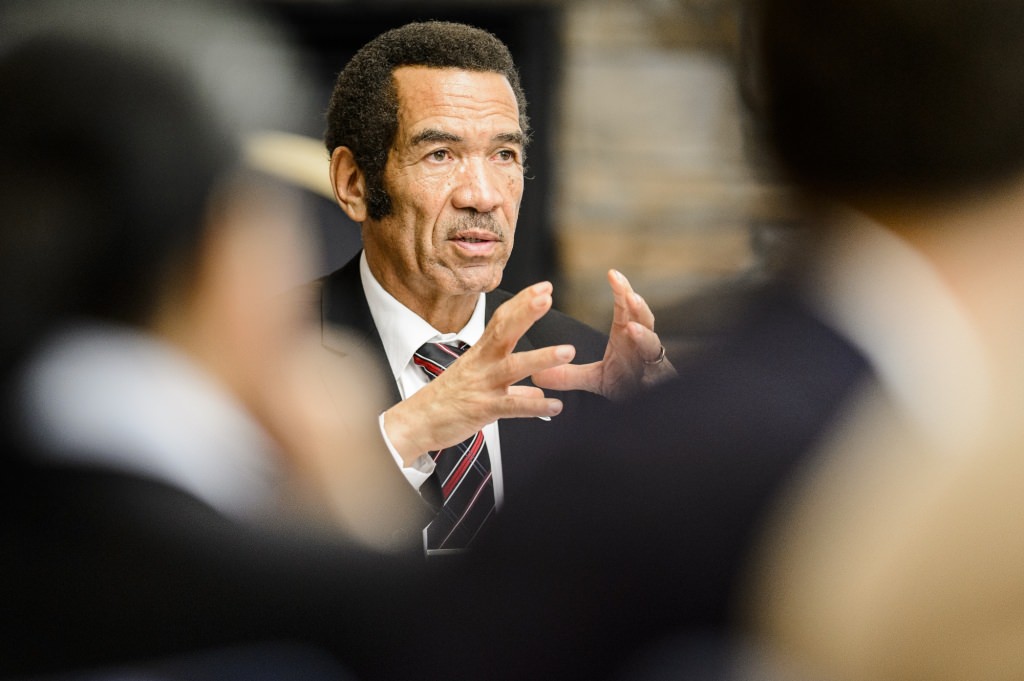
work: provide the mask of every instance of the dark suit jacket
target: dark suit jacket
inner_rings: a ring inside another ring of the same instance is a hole
[[[669,635],[730,631],[748,560],[765,520],[868,371],[864,356],[817,318],[787,286],[767,291],[750,302],[744,323],[690,363],[678,367],[680,378],[646,393],[631,403],[595,413],[573,442],[564,443],[546,471],[523,493],[511,496],[494,532],[474,556],[457,588],[476,594],[468,600],[499,610],[503,634],[488,641],[474,641],[476,629],[468,626],[451,634],[464,641],[462,667],[489,669],[489,679],[518,678],[603,679],[646,647]],[[442,625],[455,626],[465,618],[453,617]]]
[[[99,468],[70,466],[53,467],[38,464],[11,447],[0,447],[5,472],[0,484],[0,625],[0,677],[124,665],[246,644],[297,642],[328,653],[361,679],[386,678],[395,647],[424,630],[417,616],[416,593],[427,589],[424,561],[381,555],[305,526],[262,529],[236,523],[180,489],[153,480]]]
[[[534,418],[501,420],[499,427],[502,465],[506,498],[517,495],[539,463],[550,454],[552,442],[575,430],[573,424],[585,409],[604,400],[588,393],[548,391],[549,396],[560,398],[564,405],[563,412],[549,422]],[[359,272],[359,255],[339,269],[314,283],[311,298],[325,332],[338,327],[353,333],[357,342],[368,355],[377,359],[382,375],[390,379],[391,375],[382,342],[375,326],[364,294]],[[553,309],[529,329],[516,346],[517,352],[560,344],[571,343],[577,348],[574,363],[589,363],[602,359],[607,343],[607,337],[594,329]],[[486,295],[486,321],[490,319],[497,307],[513,296],[508,292],[496,290]],[[336,345],[336,337],[326,332],[323,337],[325,346],[344,361],[347,349],[346,345]],[[389,405],[400,401],[397,385],[389,379]]]

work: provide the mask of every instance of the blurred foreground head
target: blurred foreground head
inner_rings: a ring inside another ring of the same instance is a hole
[[[813,199],[837,200],[857,210],[840,213],[803,289],[812,292],[819,313],[866,352],[879,388],[860,396],[859,410],[847,414],[811,471],[780,507],[777,533],[766,537],[759,610],[761,634],[807,670],[799,678],[860,679],[1004,679],[1021,677],[1021,545],[1006,539],[1018,537],[1021,458],[1020,423],[1024,298],[1020,272],[1024,191],[1024,4],[1009,0],[751,0],[747,26],[749,91],[763,136],[785,174]],[[923,360],[913,376],[896,374]]]
[[[305,111],[304,100],[287,77],[288,55],[254,19],[192,3],[40,3],[13,4],[3,10],[0,34],[0,220],[0,281],[4,358],[16,357],[48,331],[74,320],[90,319],[158,330],[200,354],[211,354],[211,342],[237,342],[230,330],[203,326],[217,315],[239,335],[247,329],[249,341],[234,349],[239,358],[262,343],[255,331],[279,332],[268,308],[257,309],[255,301],[303,280],[305,274],[292,271],[303,257],[288,196],[242,164],[245,136],[262,127],[287,127],[286,105]],[[248,295],[237,280],[248,269]],[[265,256],[258,253],[257,240],[267,243]],[[220,363],[226,373],[242,371]]]
[[[125,54],[117,49],[66,36],[36,36],[11,50],[0,58],[0,86],[6,94],[0,109],[0,189],[4,214],[5,275],[22,294],[25,315],[92,316],[132,324],[147,324],[173,276],[182,276],[193,263],[203,231],[206,210],[216,185],[238,164],[240,149],[234,134],[212,115],[182,72],[147,54]]]
[[[747,70],[755,117],[783,172],[803,188],[818,196],[855,202],[930,199],[965,194],[1014,178],[1024,169],[1024,39],[1024,5],[1013,0],[750,0],[747,4]]]
[[[192,3],[104,2],[24,3],[0,12],[0,299],[0,358],[9,371],[81,325],[115,335],[141,335],[183,357],[278,442],[281,466],[305,502],[307,486],[317,513],[363,520],[371,541],[391,536],[390,520],[406,511],[383,494],[371,500],[355,486],[378,474],[393,475],[386,457],[338,456],[382,446],[376,426],[377,396],[357,372],[335,377],[319,368],[320,332],[312,333],[301,306],[285,293],[310,278],[307,236],[293,189],[250,167],[253,133],[296,130],[312,107],[290,49],[275,33],[231,2],[208,6]],[[163,404],[147,404],[154,423],[179,423]],[[100,385],[108,403],[132,399],[131,393]],[[327,383],[340,385],[342,411],[323,392]],[[145,375],[154,395],[169,387]],[[147,369],[127,364],[118,368],[136,376]]]

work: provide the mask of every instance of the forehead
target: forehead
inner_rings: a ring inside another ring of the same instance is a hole
[[[480,72],[457,69],[404,66],[395,70],[393,76],[398,97],[399,138],[406,137],[426,128],[434,127],[446,130],[454,127],[469,135],[475,130],[483,128],[493,132],[520,132],[518,104],[511,86],[502,74],[491,72]]]

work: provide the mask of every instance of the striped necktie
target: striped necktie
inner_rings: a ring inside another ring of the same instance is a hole
[[[482,431],[478,432],[459,444],[429,453],[435,463],[434,473],[441,488],[443,504],[439,513],[427,528],[427,551],[466,549],[495,512],[495,500],[489,456]],[[413,360],[432,380],[438,376],[470,347],[461,341],[456,345],[428,342],[414,353]]]

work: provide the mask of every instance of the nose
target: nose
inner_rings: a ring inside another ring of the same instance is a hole
[[[472,209],[482,213],[488,213],[501,207],[505,200],[505,195],[501,183],[501,176],[498,170],[490,166],[486,159],[473,157],[465,159],[461,164],[457,177],[457,185],[452,195],[453,205],[457,208]]]

